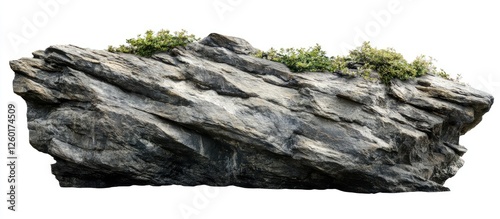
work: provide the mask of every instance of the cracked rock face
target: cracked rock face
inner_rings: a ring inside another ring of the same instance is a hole
[[[432,76],[427,76],[405,82],[395,81],[389,86],[356,78],[347,78],[333,73],[292,73],[284,65],[251,56],[256,50],[245,40],[213,33],[201,41],[147,58],[70,46],[52,46],[43,51],[33,52],[34,57],[11,61],[10,65],[15,72],[14,91],[26,100],[28,108],[28,124],[31,145],[39,151],[50,154],[56,160],[51,169],[62,187],[106,187],[136,185],[202,185],[223,186],[232,185],[255,188],[329,189],[366,193],[422,191],[447,191],[444,182],[455,174],[463,164],[461,157],[467,149],[459,144],[459,137],[479,123],[493,103],[493,96],[466,86]]]

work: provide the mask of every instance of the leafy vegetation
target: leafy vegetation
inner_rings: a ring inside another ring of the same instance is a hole
[[[320,45],[316,44],[315,46],[307,49],[303,48],[298,49],[292,48],[283,49],[283,48],[278,51],[272,48],[267,52],[258,51],[257,57],[265,57],[270,60],[283,63],[292,71],[297,72],[311,71],[316,72],[320,72],[327,71],[331,70],[331,60],[326,56],[326,52],[322,50]]]
[[[283,63],[293,72],[332,72],[354,76],[359,75],[370,80],[379,80],[388,85],[392,79],[406,80],[421,76],[428,74],[433,74],[451,80],[450,75],[443,70],[439,70],[434,66],[432,58],[425,56],[419,56],[413,62],[408,62],[402,55],[391,48],[385,49],[378,49],[371,46],[369,42],[366,42],[357,48],[351,51],[345,56],[328,57],[325,51],[317,44],[309,48],[282,48],[278,50],[272,48],[266,52],[262,51],[257,52],[256,57],[263,58],[273,61]],[[151,30],[147,30],[144,35],[139,34],[136,38],[127,39],[125,45],[120,45],[117,47],[109,46],[107,51],[115,52],[135,54],[140,56],[149,57],[156,53],[169,51],[176,47],[186,45],[199,39],[184,30],[172,33],[168,30],[161,30],[155,33]]]
[[[161,52],[169,51],[174,48],[180,46],[184,46],[191,42],[198,40],[194,35],[189,34],[184,30],[177,32],[172,33],[168,30],[163,30],[163,29],[155,33],[151,29],[145,32],[144,37],[140,34],[135,38],[127,39],[126,41],[127,45],[121,45],[117,47],[109,46],[108,51],[117,53],[116,52],[136,54],[141,56],[148,57],[152,56],[154,53]]]
[[[434,64],[432,58],[425,56],[419,56],[411,63],[404,59],[402,55],[391,48],[387,49],[378,49],[371,46],[369,42],[365,42],[363,45],[353,50],[346,56],[327,57],[326,52],[321,49],[320,45],[316,45],[307,49],[303,48],[298,49],[292,48],[276,50],[272,48],[266,52],[260,51],[256,54],[257,57],[264,58],[269,60],[284,63],[291,71],[298,72],[333,72],[352,75],[357,74],[362,76],[367,79],[377,79],[388,85],[392,79],[406,80],[421,76],[428,74],[433,74],[451,80],[449,75],[442,70],[438,71]],[[372,77],[372,73],[377,73],[379,77]]]

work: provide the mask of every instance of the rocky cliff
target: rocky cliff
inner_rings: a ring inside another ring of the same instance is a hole
[[[213,33],[201,41],[147,58],[126,54],[116,54],[101,50],[86,49],[71,45],[55,46],[33,53],[34,58],[23,58],[9,63],[15,72],[14,92],[26,100],[28,108],[28,124],[31,145],[39,151],[50,154],[56,161],[51,170],[63,187],[105,187],[135,185],[199,185],[307,189],[339,189],[345,191],[368,193],[377,192],[445,191],[444,182],[455,174],[463,164],[461,157],[467,149],[459,144],[459,137],[478,124],[494,102],[492,96],[464,85],[432,76],[425,76],[406,82],[394,81],[388,86],[358,78],[350,78],[331,73],[291,73],[285,65],[252,56],[255,49],[245,40]]]

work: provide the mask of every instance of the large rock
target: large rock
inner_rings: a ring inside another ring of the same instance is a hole
[[[9,63],[15,72],[14,91],[26,100],[28,107],[28,125],[31,145],[35,148],[54,157],[56,161],[51,170],[63,187],[105,187],[135,185],[198,185],[255,187],[264,188],[323,189],[333,188],[345,191],[368,193],[375,192],[440,191],[449,190],[442,184],[455,174],[463,164],[461,157],[467,150],[459,144],[459,137],[479,123],[483,114],[489,110],[493,102],[493,96],[463,85],[430,75],[406,82],[395,81],[389,86],[356,78],[348,78],[329,73],[292,73],[284,65],[251,56],[256,50],[243,39],[212,34],[199,42],[148,58],[70,46],[52,46],[43,51],[33,52],[34,58],[23,58]]]

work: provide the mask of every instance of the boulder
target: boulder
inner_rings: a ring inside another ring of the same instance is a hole
[[[291,189],[338,189],[344,191],[364,193],[426,191],[448,191],[443,184],[458,171],[463,164],[461,157],[467,149],[459,144],[459,137],[477,125],[494,102],[491,95],[461,84],[430,75],[404,82],[395,80],[389,85],[366,80],[361,77],[346,77],[333,73],[293,73],[282,64],[254,57],[256,49],[243,39],[216,34],[211,34],[203,40],[146,58],[128,54],[119,54],[67,45],[57,45],[33,53],[34,58],[23,58],[9,62],[15,74],[14,92],[26,100],[30,143],[36,149],[53,157],[52,171],[62,187],[107,187],[137,185],[184,185],[237,186],[250,188]]]

